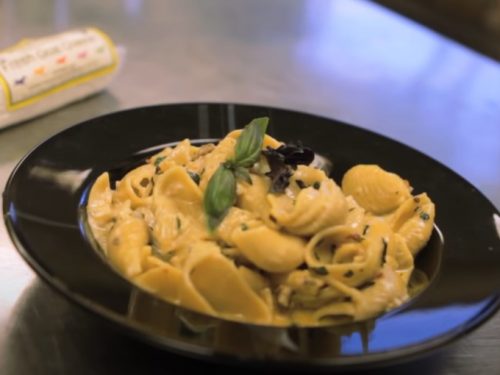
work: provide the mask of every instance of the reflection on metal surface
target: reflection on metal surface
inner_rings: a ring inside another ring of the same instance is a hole
[[[305,2],[305,17],[308,27],[308,43],[299,43],[296,52],[299,59],[307,66],[328,74],[342,74],[342,78],[366,83],[379,81],[382,77],[381,69],[387,70],[389,75],[396,77],[404,75],[409,79],[427,67],[427,63],[440,44],[433,33],[417,25],[410,24],[400,17],[384,11],[374,11],[361,2],[355,1],[339,1],[322,3],[320,7],[317,1]],[[352,28],[348,25],[359,25],[359,27]],[[395,28],[398,32],[394,33]]]
[[[36,277],[34,273],[14,249],[5,227],[5,223],[2,217],[0,220],[0,348],[3,338],[2,327],[13,321],[8,318],[14,317],[13,308],[20,296],[27,287]],[[14,167],[11,162],[0,165],[0,190],[3,190],[5,180]],[[0,207],[2,203],[2,195],[0,195]],[[0,361],[2,356],[0,349]]]
[[[339,106],[341,111],[357,102],[363,108],[356,114],[352,114],[348,119],[364,126],[383,128],[385,120],[364,115],[373,110],[386,113],[392,123],[391,134],[411,145],[416,145],[418,139],[418,148],[434,155],[470,180],[481,181],[488,187],[498,184],[498,173],[492,170],[492,165],[500,165],[500,136],[490,136],[500,131],[497,125],[500,108],[498,63],[487,59],[482,60],[462,46],[444,42],[444,38],[421,26],[411,23],[406,19],[383,9],[373,9],[358,1],[341,1],[320,3],[313,1],[305,3],[305,16],[309,30],[303,41],[295,45],[295,55],[318,91],[329,90],[323,86],[342,87],[343,93],[332,104]],[[429,137],[446,138],[447,142],[429,142]],[[381,91],[379,96],[366,95],[367,90]],[[469,126],[478,115],[482,119],[473,127]],[[417,128],[407,127],[413,120],[418,122]],[[400,100],[401,107],[393,105]],[[489,163],[480,162],[486,158]]]
[[[410,0],[406,1],[392,0],[374,0],[379,3],[393,9],[454,39],[466,44],[479,51],[500,60],[500,49],[499,45],[500,35],[500,1],[496,0],[473,1],[467,0]]]
[[[36,277],[34,273],[15,251],[12,250],[12,246],[6,234],[3,220],[0,220],[0,275],[2,278],[2,282],[0,286],[0,326],[6,325],[10,316],[13,316],[13,307],[20,296],[27,287]],[[0,343],[4,335],[0,334]]]
[[[134,289],[130,296],[128,314],[131,321],[147,325],[150,329],[170,338],[186,342],[197,347],[196,351],[204,352],[214,350],[213,354],[222,353],[234,355],[240,358],[278,359],[287,357],[304,358],[329,358],[343,354],[361,354],[369,352],[369,334],[374,328],[376,324],[373,320],[351,324],[309,330],[307,331],[296,328],[266,327],[247,324],[241,324],[214,318],[159,301],[149,294],[138,289]]]
[[[144,4],[143,0],[123,0],[125,10],[127,14],[133,17],[136,17],[140,15],[143,9]]]
[[[54,14],[54,23],[57,31],[63,31],[68,27],[69,17],[68,0],[56,0],[53,8]]]
[[[11,35],[13,27],[13,21],[14,17],[13,13],[15,0],[4,0],[0,5],[0,49],[2,49],[8,45],[11,39]]]

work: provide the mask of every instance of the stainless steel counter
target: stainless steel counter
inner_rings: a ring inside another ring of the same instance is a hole
[[[88,118],[121,109],[159,103],[206,101],[225,101],[260,104],[289,108],[340,119],[397,139],[432,156],[467,178],[500,208],[500,64],[372,3],[358,0],[319,1],[259,0],[192,0],[54,1],[0,0],[0,49],[24,37],[49,34],[84,25],[95,25],[108,32],[115,41],[127,49],[126,62],[119,76],[106,92],[25,123],[0,131],[0,185],[2,189],[12,169],[25,153],[52,134]],[[176,372],[202,369],[229,370],[170,355],[124,337],[100,320],[72,305],[41,282],[19,257],[9,239],[2,221],[0,225],[0,374],[77,374],[141,372],[145,373]],[[488,374],[500,373],[500,318],[498,314],[481,328],[437,354],[401,367],[392,368],[383,373]]]

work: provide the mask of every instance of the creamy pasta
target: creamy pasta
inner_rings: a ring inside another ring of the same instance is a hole
[[[414,195],[408,181],[375,165],[356,165],[345,173],[340,186],[320,169],[311,166],[310,150],[299,145],[286,145],[263,133],[267,119],[257,119],[264,126],[260,128],[253,122],[243,130],[233,131],[216,144],[194,145],[187,139],[154,155],[142,165],[128,172],[112,189],[108,172],[101,174],[91,188],[87,208],[88,222],[93,235],[114,268],[133,283],[165,300],[199,312],[228,319],[268,325],[318,325],[366,320],[398,306],[409,298],[409,283],[414,267],[414,258],[431,237],[436,207],[425,193]]]

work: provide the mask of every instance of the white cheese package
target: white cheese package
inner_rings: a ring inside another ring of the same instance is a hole
[[[119,53],[110,38],[104,33],[98,29],[89,27],[70,31],[55,35],[36,39],[24,40],[13,46],[0,52],[0,128],[32,118],[93,94],[106,88],[117,73],[120,63]]]

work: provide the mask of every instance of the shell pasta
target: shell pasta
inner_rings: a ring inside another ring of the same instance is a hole
[[[356,165],[346,172],[340,186],[321,170],[310,165],[304,146],[286,145],[248,126],[243,130],[233,131],[218,143],[195,146],[187,138],[175,146],[166,148],[123,176],[112,190],[108,173],[101,174],[94,183],[88,196],[87,217],[91,231],[111,265],[131,282],[165,300],[199,312],[227,319],[269,325],[285,326],[290,324],[310,326],[358,321],[373,317],[400,305],[410,297],[410,278],[414,268],[414,258],[427,243],[432,233],[435,213],[434,204],[425,193],[414,195],[408,181],[375,165]]]

